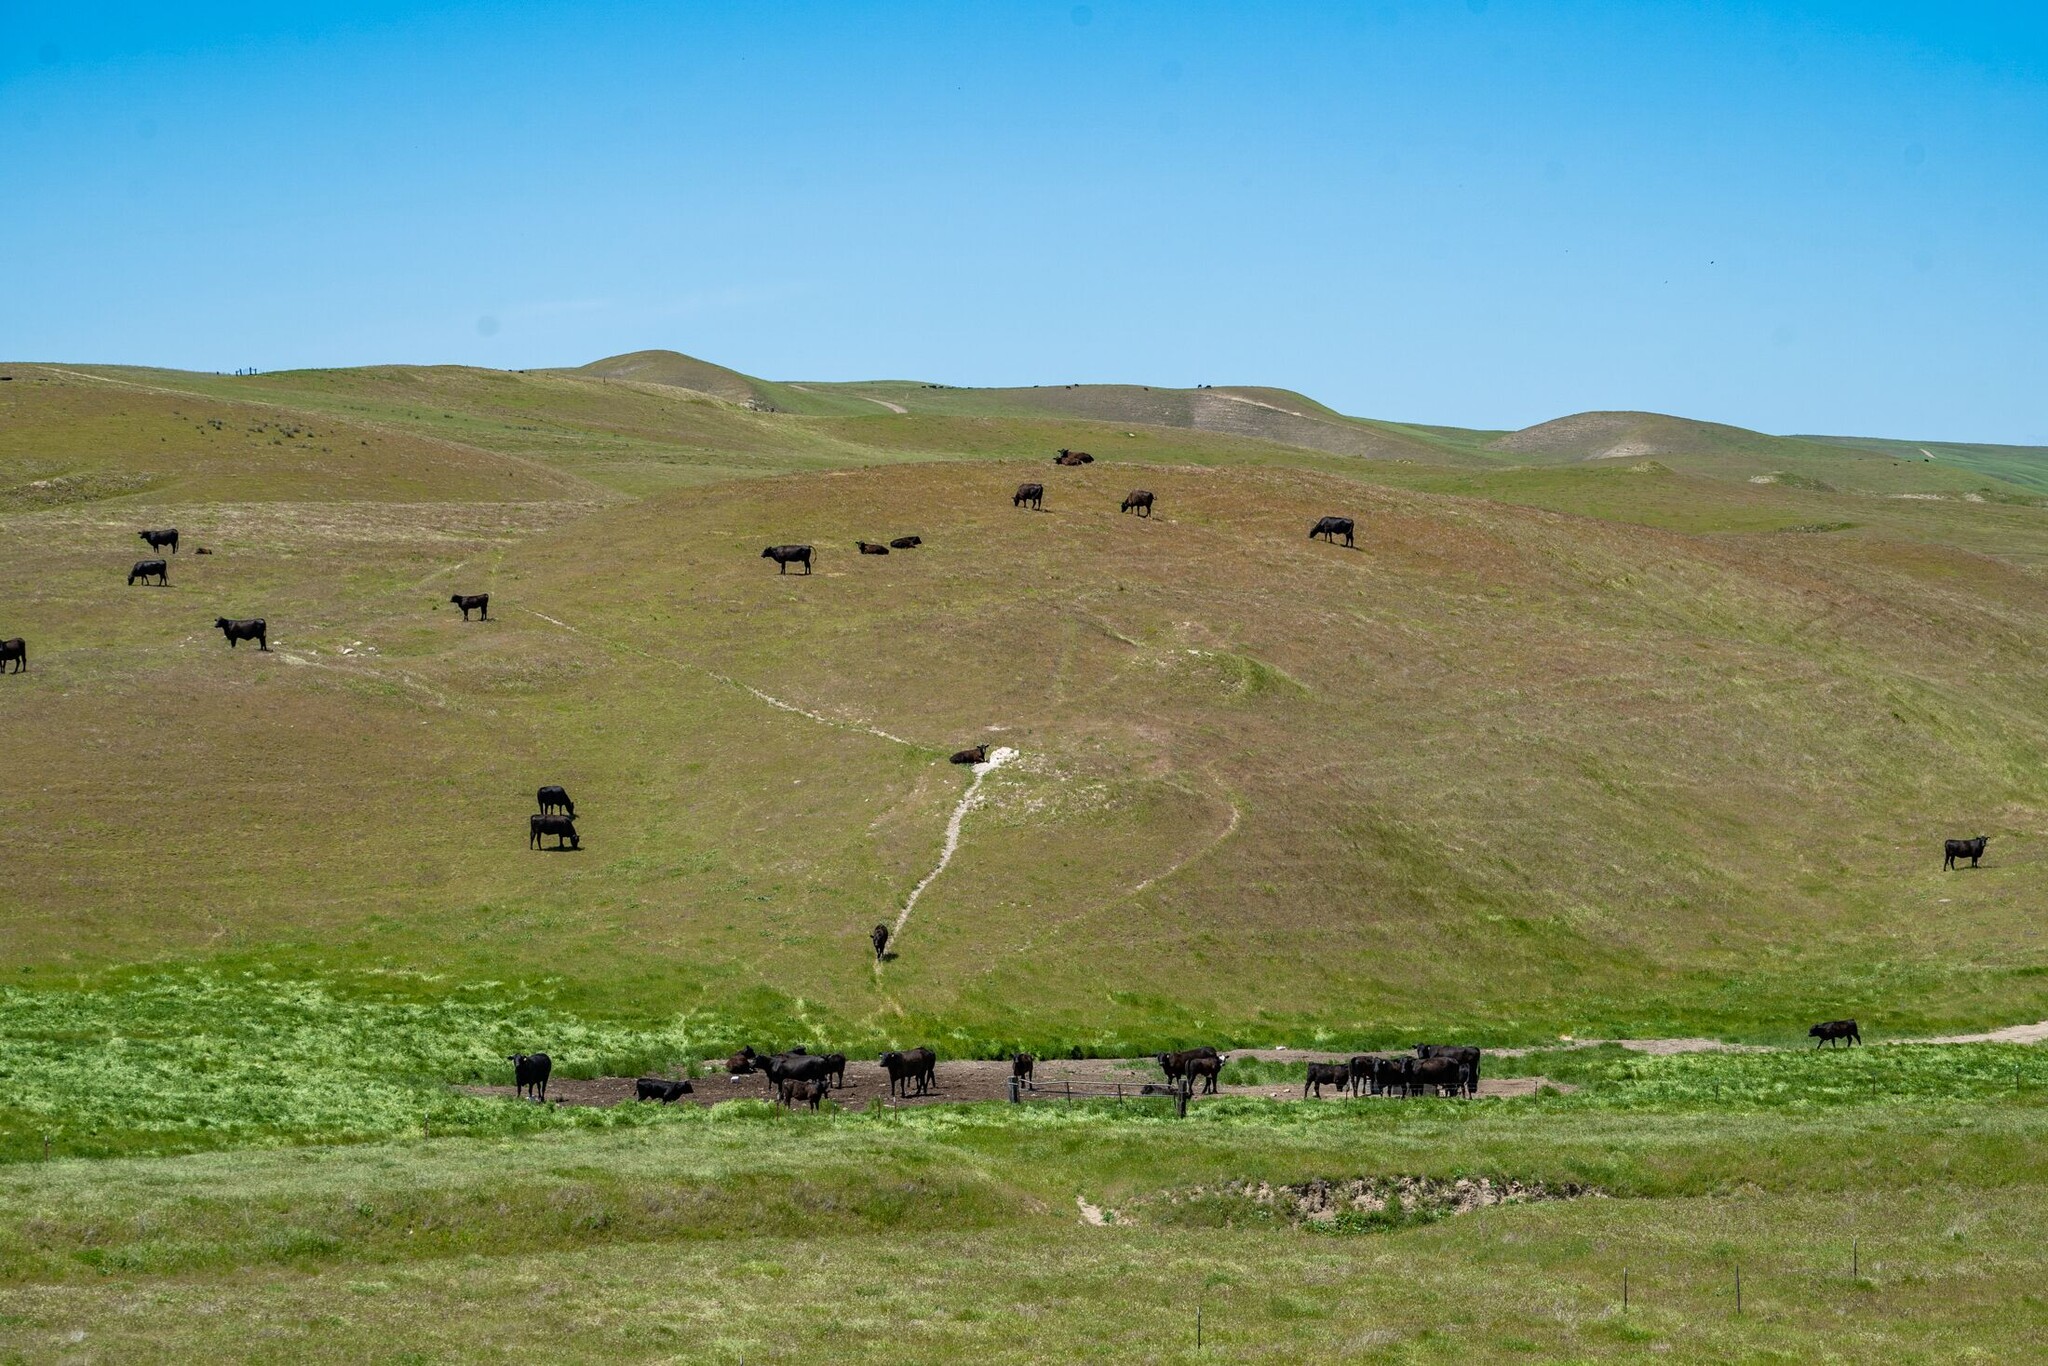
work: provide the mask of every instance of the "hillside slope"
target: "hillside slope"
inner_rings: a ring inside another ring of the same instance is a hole
[[[1278,468],[1050,469],[979,462],[902,465],[731,482],[568,515],[543,502],[420,517],[401,508],[186,510],[224,554],[177,564],[170,590],[122,588],[132,530],[43,512],[5,521],[0,593],[37,649],[32,673],[7,679],[17,790],[6,964],[14,969],[231,953],[312,964],[386,962],[473,977],[548,975],[605,1008],[820,1012],[865,1027],[1061,1039],[1143,1039],[1198,1027],[1256,1037],[1486,1021],[1504,1031],[1701,1029],[1786,1011],[1942,1022],[2037,1009],[2048,718],[2037,699],[2044,606],[2033,573],[1986,555],[1878,538],[1681,535]],[[988,778],[953,862],[916,906],[894,962],[876,974],[863,938],[932,868],[966,777],[944,754],[984,738],[1023,755]],[[582,853],[529,853],[523,819],[540,782],[565,782],[582,812]],[[1967,878],[1938,873],[1939,836],[1986,832],[1997,857]],[[273,622],[272,654],[225,650],[211,619],[263,611]],[[758,548],[793,539],[823,547],[815,576],[777,576]],[[1359,550],[1308,543],[1304,529],[1326,510],[1360,518]],[[450,591],[492,593],[493,621],[465,625],[444,604]],[[927,545],[882,559],[853,555],[851,541],[913,532]],[[1013,511],[1008,490],[1027,473],[1050,484],[1045,513]],[[1136,481],[1160,494],[1149,523],[1114,510]]]

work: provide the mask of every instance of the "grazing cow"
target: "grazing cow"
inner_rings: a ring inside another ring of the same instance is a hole
[[[890,930],[888,925],[884,923],[879,923],[871,930],[870,937],[877,963],[884,961],[887,946],[890,936]]]
[[[726,1069],[729,1075],[734,1076],[753,1074],[756,1070],[756,1053],[750,1046],[744,1046],[740,1051],[730,1056],[726,1063]]]
[[[0,672],[25,672],[27,657],[25,639],[18,637],[0,641]],[[10,662],[16,666],[10,671],[4,667]]]
[[[890,547],[884,544],[867,542],[858,539],[856,543],[859,555],[886,555],[890,553]]]
[[[1206,1094],[1216,1094],[1221,1070],[1225,1060],[1219,1056],[1205,1055],[1194,1055],[1187,1058],[1186,1069],[1190,1082],[1201,1081],[1201,1091]]]
[[[689,1080],[672,1081],[664,1079],[643,1077],[636,1080],[636,1099],[640,1101],[657,1100],[666,1105],[672,1103],[684,1095],[694,1093],[694,1087]]]
[[[1310,539],[1321,537],[1334,544],[1336,536],[1341,535],[1345,538],[1343,543],[1348,547],[1355,547],[1353,519],[1347,517],[1323,516],[1314,526],[1309,534]]]
[[[1417,1059],[1438,1058],[1450,1058],[1467,1071],[1469,1081],[1468,1092],[1476,1094],[1480,1071],[1481,1049],[1471,1046],[1452,1046],[1419,1044],[1414,1047]]]
[[[901,550],[915,548],[921,545],[921,537],[914,535],[893,538],[889,543],[891,548]]]
[[[1152,513],[1155,495],[1151,491],[1139,489],[1128,492],[1119,510],[1126,513],[1135,511],[1142,517],[1149,518]]]
[[[987,762],[989,746],[985,743],[953,753],[949,760],[952,764],[971,765]]]
[[[479,611],[481,619],[488,620],[488,612],[489,594],[466,595],[462,594],[453,594],[449,601],[461,609],[464,622],[468,621],[470,612]]]
[[[1019,1052],[1013,1055],[1012,1064],[1013,1078],[1020,1083],[1035,1088],[1034,1072],[1036,1058],[1028,1053]]]
[[[1055,465],[1074,467],[1093,462],[1094,458],[1090,453],[1061,448],[1055,459]]]
[[[557,837],[557,849],[568,847],[580,849],[580,838],[574,827],[573,817],[556,814],[532,814],[530,818],[530,849],[542,848],[543,837],[551,833]]]
[[[1348,1063],[1312,1062],[1308,1062],[1303,1098],[1308,1098],[1312,1088],[1317,1099],[1321,1097],[1321,1088],[1325,1085],[1336,1086],[1341,1092],[1348,1089],[1350,1078],[1350,1067]]]
[[[516,1094],[522,1098],[529,1096],[545,1104],[547,1086],[553,1065],[548,1054],[540,1053],[511,1055],[508,1060],[514,1068]]]
[[[541,812],[546,813],[559,810],[573,819],[575,815],[574,803],[561,785],[544,785],[537,790],[537,803]]]
[[[1849,1045],[1861,1044],[1861,1040],[1857,1022],[1851,1019],[1819,1023],[1810,1028],[1808,1036],[1816,1038],[1816,1049],[1826,1043],[1830,1045],[1836,1040],[1847,1040]]]
[[[1969,839],[1945,839],[1945,850],[1944,871],[1955,868],[1959,859],[1968,857],[1973,868],[1977,867],[1988,842],[1988,836],[1980,836]]]
[[[146,583],[154,577],[160,586],[167,586],[167,562],[162,559],[146,559],[135,562],[129,573],[127,581],[129,586],[133,586],[139,577]]]
[[[789,563],[802,563],[806,575],[811,574],[813,553],[810,545],[783,545],[764,548],[760,557],[774,559],[779,565],[778,574],[786,574]]]
[[[231,648],[237,648],[241,639],[256,639],[260,650],[267,651],[267,620],[262,618],[250,619],[232,619],[218,617],[214,626],[222,631]]]
[[[782,1088],[781,1095],[783,1103],[793,1110],[800,1103],[807,1103],[812,1110],[818,1110],[827,1089],[823,1083],[814,1081],[791,1081]]]
[[[1030,482],[1019,485],[1013,496],[1013,507],[1029,506],[1037,510],[1042,510],[1044,487],[1042,483]]]
[[[1440,1093],[1447,1092],[1452,1095],[1471,1094],[1466,1088],[1467,1070],[1457,1059],[1445,1057],[1412,1060],[1407,1077],[1407,1087],[1410,1094],[1427,1094],[1428,1088],[1435,1087]]]
[[[910,1086],[914,1083],[918,1094],[925,1094],[935,1081],[936,1054],[928,1046],[910,1050],[885,1052],[878,1060],[889,1076],[889,1095],[911,1095]]]
[[[160,550],[168,546],[172,553],[177,553],[179,533],[175,527],[156,530],[143,530],[137,533],[154,550]]]

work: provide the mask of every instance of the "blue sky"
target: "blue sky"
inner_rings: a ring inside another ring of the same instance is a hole
[[[1646,407],[1763,428],[2048,444],[2048,16],[2037,6],[1460,1],[1301,4],[523,5],[0,6],[0,356],[226,369],[403,361],[537,367],[667,346],[778,379],[913,378],[968,384],[1092,381],[1285,384],[1356,414],[1507,428],[1586,408]]]

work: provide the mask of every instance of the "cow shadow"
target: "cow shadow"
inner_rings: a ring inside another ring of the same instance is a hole
[[[882,963],[891,963],[896,961],[900,956],[896,951],[886,951],[878,956],[878,961]]]
[[[538,851],[549,854],[579,854],[584,851],[578,846],[541,846]]]

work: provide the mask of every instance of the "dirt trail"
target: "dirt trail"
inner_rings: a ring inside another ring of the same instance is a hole
[[[987,774],[1018,757],[1018,751],[1009,747],[999,747],[991,751],[985,763],[973,765],[973,779],[949,820],[940,858],[936,866],[913,889],[894,923],[891,933],[892,941],[901,936],[912,910],[928,886],[944,872],[958,848],[964,818],[976,803],[980,787]],[[874,970],[879,974],[882,964],[878,958]]]

